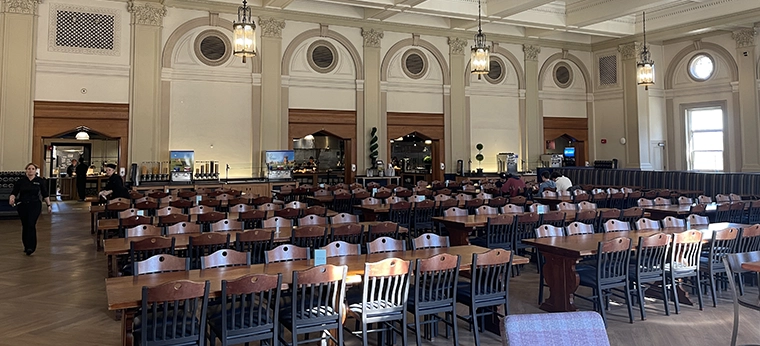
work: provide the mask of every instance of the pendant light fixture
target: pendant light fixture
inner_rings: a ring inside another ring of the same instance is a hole
[[[471,67],[471,73],[478,75],[478,79],[481,79],[483,74],[488,74],[490,70],[490,47],[486,45],[486,36],[482,33],[481,20],[481,1],[478,0],[478,32],[475,36],[475,44],[471,49],[471,59],[470,63]]]
[[[238,8],[238,16],[237,20],[233,25],[233,37],[234,41],[233,54],[243,58],[243,63],[246,63],[246,57],[252,57],[256,56],[256,51],[255,24],[253,21],[251,14],[251,10],[247,5],[247,1],[243,0],[243,5]]]
[[[637,84],[641,86],[645,86],[645,90],[648,90],[648,86],[655,84],[655,71],[654,62],[651,58],[651,54],[648,49],[646,42],[645,12],[644,11],[642,16],[643,30],[643,43],[640,55],[640,60],[637,64]]]
[[[89,133],[86,131],[90,130],[86,127],[84,126],[79,126],[77,129],[78,132],[76,133],[75,138],[77,140],[89,140],[90,138]]]

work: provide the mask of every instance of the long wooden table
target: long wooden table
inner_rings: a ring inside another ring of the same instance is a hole
[[[131,277],[121,277],[109,278],[105,280],[108,310],[123,310],[122,327],[122,345],[130,345],[133,319],[136,309],[141,306],[141,292],[143,286],[155,286],[175,280],[188,280],[198,282],[210,281],[209,298],[219,297],[221,290],[221,280],[233,280],[245,275],[258,273],[273,274],[282,273],[283,283],[292,284],[292,272],[309,269],[315,266],[313,260],[303,261],[296,261],[254,265],[241,267],[219,268],[200,270],[142,275]],[[460,256],[460,270],[465,271],[470,269],[473,254],[486,252],[490,249],[474,246],[456,246],[456,247],[420,250],[340,257],[334,257],[326,259],[328,264],[348,266],[347,279],[348,283],[359,283],[364,272],[365,263],[379,261],[383,259],[394,257],[412,261],[429,257],[442,253],[446,253]],[[514,256],[513,265],[528,263],[528,259],[524,257]]]
[[[391,204],[375,204],[373,205],[354,205],[354,207],[362,211],[362,215],[365,221],[373,221],[377,220],[379,215],[389,213]],[[459,200],[457,207],[464,207],[467,202],[463,200]],[[435,201],[434,207],[437,208],[440,206],[441,201]],[[413,207],[415,203],[411,203],[412,207]],[[487,203],[487,200],[484,202]]]
[[[573,294],[577,290],[580,280],[575,266],[582,257],[596,254],[599,242],[622,236],[632,238],[632,249],[637,246],[639,237],[645,237],[659,232],[674,233],[686,231],[686,228],[667,228],[669,229],[620,232],[601,233],[560,237],[552,237],[533,239],[523,239],[522,243],[535,246],[546,259],[543,269],[545,279],[550,291],[549,295],[541,305],[541,309],[552,312],[559,312],[576,311]],[[730,228],[741,228],[750,226],[745,224],[725,223],[716,223],[708,225],[695,226],[690,229],[702,231],[704,239],[710,239],[714,231]]]
[[[654,206],[642,207],[646,212],[650,213],[650,218],[655,220],[659,220],[663,219],[668,216],[678,217],[690,214],[692,205],[667,205],[665,206]],[[706,213],[714,213],[717,209],[717,204],[711,203],[706,205]]]

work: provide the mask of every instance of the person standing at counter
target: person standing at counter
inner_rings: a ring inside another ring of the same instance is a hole
[[[114,164],[110,163],[105,165],[106,175],[108,176],[108,180],[105,189],[100,192],[99,195],[104,198],[110,199],[119,198],[129,198],[129,194],[127,190],[124,185],[123,179],[119,174],[115,174],[117,166]]]
[[[79,201],[85,201],[86,195],[86,184],[88,167],[81,156],[79,162],[75,169],[76,177],[76,186],[79,198]]]
[[[48,213],[52,212],[52,209],[46,182],[41,178],[37,176],[37,171],[38,167],[33,163],[29,163],[25,169],[26,175],[15,182],[9,201],[10,205],[16,207],[22,224],[22,241],[26,255],[29,256],[36,250],[37,243],[36,226],[37,221],[41,213],[43,199],[46,204]]]
[[[67,167],[66,174],[67,172],[67,177],[73,177],[75,170],[75,168],[77,165],[78,160],[74,159],[70,162],[72,163]]]

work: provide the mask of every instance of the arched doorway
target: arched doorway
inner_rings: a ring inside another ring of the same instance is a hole
[[[388,112],[387,117],[388,153],[391,155],[392,147],[391,139],[403,138],[409,135],[411,135],[424,141],[430,141],[430,155],[431,160],[430,177],[425,181],[444,180],[444,175],[445,167],[440,167],[444,162],[445,153],[444,152],[445,145],[444,140],[444,119],[443,114],[409,113],[396,113]],[[391,163],[393,156],[389,156],[385,161]]]
[[[340,180],[349,184],[354,181],[355,173],[351,170],[356,161],[355,143],[356,129],[356,111],[319,110],[289,109],[289,138],[293,139],[289,143],[289,149],[293,149],[296,153],[296,166],[299,167],[308,162],[308,158],[314,156],[316,161],[320,161],[316,174],[312,172],[306,172],[302,170],[294,172],[294,177],[306,183],[309,175],[313,185],[319,184],[320,176],[326,177],[329,184]],[[342,172],[342,179],[338,178],[338,172]],[[296,152],[296,146],[301,149]]]

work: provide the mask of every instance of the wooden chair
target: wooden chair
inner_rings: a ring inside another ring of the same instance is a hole
[[[749,252],[760,251],[760,224],[756,224],[751,226],[742,228],[740,234],[736,249],[736,252]]]
[[[119,219],[124,219],[135,216],[142,216],[139,210],[135,208],[131,208],[125,210],[119,211],[117,215]]]
[[[166,231],[167,235],[188,234],[201,233],[201,228],[199,224],[183,221],[185,222],[179,222],[175,224],[168,226]]]
[[[636,221],[635,224],[637,230],[657,230],[661,229],[659,221],[653,220],[646,218],[641,218]]]
[[[326,217],[313,215],[309,215],[298,219],[296,223],[300,226],[315,225],[328,225],[328,221]]]
[[[671,216],[668,216],[661,220],[662,226],[664,228],[681,228],[685,229],[686,227],[686,223],[684,219],[679,219],[675,217]]]
[[[565,236],[563,227],[557,227],[550,225],[542,225],[535,229],[536,238],[557,237],[561,237]],[[545,262],[545,258],[541,254],[539,250],[536,250],[537,263],[537,267],[539,275],[539,287],[538,300],[539,304],[543,303],[544,290],[544,286],[546,286],[543,269]]]
[[[600,211],[597,217],[597,223],[596,227],[597,231],[602,231],[604,227],[604,223],[609,220],[614,219],[619,219],[622,213],[622,211],[618,209],[606,209]]]
[[[603,228],[605,233],[625,231],[630,231],[631,229],[630,225],[628,222],[624,222],[616,219],[610,219],[605,222]]]
[[[280,294],[282,285],[282,273],[277,275],[255,274],[246,275],[234,280],[222,280],[221,289],[221,305],[223,309],[220,313],[209,316],[208,325],[210,333],[210,340],[214,343],[217,336],[221,340],[222,346],[260,341],[266,341],[271,345],[277,344],[279,333]],[[243,304],[251,300],[255,304]]]
[[[230,233],[207,233],[199,235],[189,237],[188,250],[187,249],[188,255],[191,261],[191,268],[196,269],[201,269],[201,258],[222,249],[230,249]]]
[[[699,270],[702,274],[702,279],[697,279],[710,286],[710,290],[712,299],[713,307],[717,307],[716,287],[716,275],[719,275],[719,281],[727,271],[722,260],[724,256],[735,252],[739,234],[739,230],[735,228],[729,228],[722,230],[713,232],[712,238],[708,240],[708,249],[707,254],[700,259],[700,263]],[[729,280],[733,280],[733,277],[729,277]]]
[[[709,196],[703,195],[699,195],[697,199],[699,204],[708,204],[713,202],[713,199]]]
[[[361,244],[350,243],[342,241],[334,241],[320,248],[326,250],[326,257],[341,257],[359,255],[361,254]]]
[[[238,214],[238,220],[243,222],[246,229],[250,229],[257,228],[261,227],[261,223],[266,217],[266,211],[258,210],[249,210]]]
[[[391,333],[394,340],[396,332],[402,337],[402,345],[407,345],[407,315],[406,310],[411,276],[411,262],[395,258],[390,258],[376,262],[365,263],[365,268],[362,280],[363,284],[361,300],[348,296],[348,316],[353,318],[362,326],[351,333],[362,338],[363,346],[368,346],[369,332]],[[394,326],[396,322],[400,323],[398,327]],[[375,326],[369,330],[368,326]],[[385,336],[379,338],[384,341]]]
[[[686,232],[676,233],[672,235],[671,250],[668,258],[665,275],[667,283],[670,287],[674,302],[676,315],[680,313],[680,307],[677,290],[677,280],[680,279],[692,278],[691,286],[697,290],[701,294],[696,294],[699,302],[699,309],[703,311],[703,301],[699,279],[700,254],[702,249],[702,233],[699,231],[684,231]],[[687,284],[685,280],[681,284]]]
[[[633,292],[637,295],[641,314],[641,320],[645,320],[646,317],[644,305],[644,284],[650,284],[653,288],[659,283],[665,282],[665,273],[663,265],[666,261],[670,244],[670,235],[663,233],[659,233],[644,237],[639,237],[635,253],[636,257],[634,262],[636,264],[630,268],[635,271],[630,274],[635,288]],[[665,314],[669,316],[669,307],[667,285],[661,285]]]
[[[751,224],[755,224],[760,223],[760,200],[750,201],[750,205],[748,209],[748,220],[747,222]]]
[[[189,199],[194,197],[198,194],[194,191],[190,190],[179,190],[176,192],[176,196],[183,199]]]
[[[498,208],[485,205],[479,207],[475,210],[475,214],[478,215],[497,215],[500,213],[499,212]]]
[[[577,211],[577,209],[578,209],[576,204],[567,202],[559,202],[557,206],[558,210],[567,211]]]
[[[637,200],[637,203],[638,207],[651,207],[655,205],[653,200],[645,198],[641,198]]]
[[[326,217],[327,212],[327,208],[323,206],[312,206],[303,210],[303,214],[302,212],[303,217],[310,215],[314,215],[319,216]]]
[[[206,269],[223,267],[246,266],[251,266],[251,253],[247,252],[241,252],[230,249],[221,249],[211,254],[201,257],[201,269]]]
[[[187,280],[170,281],[154,287],[143,287],[139,318],[135,318],[135,324],[133,328],[133,334],[135,341],[139,340],[139,345],[145,346],[156,345],[168,345],[167,340],[171,340],[173,345],[203,344],[206,337],[206,320],[210,282],[194,282]]]
[[[228,219],[225,219],[218,221],[211,224],[211,232],[215,232],[243,231],[244,227],[243,223],[240,221]]]
[[[412,244],[412,249],[415,250],[421,249],[442,248],[446,248],[450,247],[449,237],[444,236],[440,236],[432,233],[425,233],[413,239]]]
[[[189,258],[178,257],[168,254],[158,254],[141,261],[133,262],[133,275],[140,275],[157,273],[161,273],[183,271],[190,271],[190,262]]]
[[[125,231],[125,237],[128,238],[132,237],[155,236],[162,236],[162,231],[161,227],[146,224],[128,228]]]
[[[328,240],[326,227],[320,226],[312,225],[310,226],[301,226],[294,229],[291,234],[291,244],[301,247],[315,249],[324,246]]]
[[[197,223],[201,225],[203,231],[211,231],[211,224],[221,221],[226,219],[227,213],[221,212],[213,211],[202,214],[197,215]]]
[[[639,219],[643,217],[644,213],[644,209],[639,207],[630,207],[632,208],[624,209],[621,214],[620,219],[620,220],[626,222],[635,222]]]
[[[209,198],[205,198],[198,201],[198,204],[216,210],[221,206],[221,200],[217,199],[214,197],[213,199]]]
[[[559,196],[557,192],[556,191],[546,190],[546,189],[542,192],[541,197],[544,198],[556,198]]]
[[[400,201],[400,202],[390,205],[388,216],[389,221],[399,224],[402,227],[411,228],[411,221],[412,208],[410,203],[404,201]]]
[[[285,204],[285,208],[301,209],[305,209],[309,206],[307,204],[299,201],[292,201],[292,202]]]
[[[444,201],[452,199],[452,197],[446,194],[436,194],[433,199],[437,202],[442,201]]]
[[[235,204],[228,208],[230,213],[236,213],[240,214],[253,210],[255,209],[251,206],[247,204]]]
[[[251,264],[258,264],[265,263],[265,252],[270,250],[273,248],[274,240],[274,232],[266,230],[256,229],[258,230],[251,230],[242,232],[237,234],[234,247],[237,251],[243,252],[247,252],[251,254]]]
[[[550,211],[550,206],[539,203],[533,203],[528,207],[528,211],[532,212],[541,213],[541,214],[546,213]]]
[[[444,216],[467,216],[469,212],[465,209],[460,208],[456,207],[451,207],[449,208],[444,210],[443,215]]]
[[[581,286],[591,287],[593,290],[593,295],[588,297],[580,295],[576,293],[575,296],[592,302],[606,324],[606,311],[609,305],[608,301],[613,289],[619,289],[624,292],[630,323],[633,323],[633,317],[631,291],[629,288],[629,270],[631,247],[631,239],[627,237],[619,237],[608,240],[599,242],[596,257],[596,266],[584,265],[577,265]]]
[[[594,227],[593,225],[577,222],[573,222],[566,227],[567,235],[569,236],[589,234],[594,234]]]
[[[575,213],[574,221],[593,225],[597,225],[597,215],[598,213],[596,209],[584,209],[586,210],[581,210]]]
[[[582,201],[577,204],[578,208],[579,211],[584,210],[597,210],[597,204],[586,201]]]
[[[690,205],[694,204],[694,200],[691,198],[683,196],[680,196],[678,199],[678,204],[681,205]]]
[[[251,200],[251,204],[258,207],[259,206],[265,204],[274,202],[272,201],[274,200],[270,197],[264,196],[259,196],[261,197],[256,197]]]
[[[508,204],[509,201],[506,198],[498,196],[500,197],[495,197],[490,199],[487,201],[487,205],[492,207],[499,208],[504,206]]]
[[[468,201],[472,199],[472,196],[468,194],[464,193],[458,193],[454,198],[459,201]]]
[[[516,205],[523,206],[527,203],[527,201],[526,197],[522,196],[516,196],[509,198],[509,203],[512,204]]]
[[[687,221],[691,226],[700,225],[709,225],[710,223],[709,219],[707,216],[703,216],[695,214],[691,214],[687,217]]]
[[[508,204],[501,208],[501,213],[521,213],[525,212],[524,206],[512,204]]]
[[[271,250],[265,252],[265,263],[273,263],[290,261],[301,260],[307,260],[311,259],[310,253],[310,249],[296,246],[291,244],[284,244],[278,246]]]
[[[360,204],[363,206],[370,205],[377,205],[382,204],[380,200],[376,198],[372,197],[369,197],[362,199]]]
[[[278,210],[274,211],[274,216],[280,217],[293,220],[297,220],[301,215],[302,209],[298,209],[289,207],[287,207],[280,210]]]
[[[564,231],[562,227],[558,227],[550,225],[542,225],[535,229],[536,237],[539,238],[551,237],[564,236]]]
[[[718,203],[732,202],[729,195],[721,194],[717,194],[715,200]]]
[[[395,239],[399,239],[399,224],[392,222],[383,222],[370,225],[367,234],[367,238],[366,242],[371,242],[378,238],[383,237],[389,237]]]
[[[171,207],[172,206],[168,206],[156,210],[155,214],[160,217],[164,216],[168,216],[174,214],[183,214],[183,212],[181,208]]]
[[[456,301],[460,259],[458,255],[452,255],[443,253],[426,259],[417,259],[414,272],[413,287],[407,309],[414,314],[414,325],[417,345],[422,345],[421,339],[424,332],[431,329],[437,331],[438,322],[443,322],[447,329],[452,327],[454,344],[458,344],[458,334],[456,317]],[[425,283],[436,281],[435,286]],[[444,314],[443,319],[438,315]],[[425,330],[421,327],[425,325]]]
[[[556,210],[558,211],[550,211],[540,214],[540,219],[539,224],[547,224],[558,227],[564,227],[565,225],[566,213],[563,211]]]
[[[331,235],[330,236],[331,241],[342,241],[350,243],[355,244],[363,245],[363,238],[364,234],[363,225],[356,223],[346,223],[342,224],[336,225],[330,228]]]
[[[405,241],[392,238],[388,237],[380,237],[376,239],[367,243],[367,253],[369,254],[390,252],[405,251],[406,249],[406,245]]]
[[[199,215],[211,212],[215,211],[214,210],[213,208],[210,208],[203,205],[199,205],[194,207],[193,207],[188,210],[189,215]]]
[[[301,343],[312,343],[316,341],[323,341],[326,335],[329,340],[338,345],[344,345],[343,330],[344,311],[342,304],[345,298],[347,266],[322,265],[306,270],[293,272],[291,295],[291,302],[300,302],[299,304],[293,303],[288,311],[280,315],[280,323],[286,328],[290,330],[291,338],[289,345],[297,346]],[[308,334],[316,332],[317,338],[309,339]],[[302,333],[307,335],[305,340],[297,340]],[[336,331],[337,335],[332,335],[331,330]],[[281,342],[288,344],[281,336]],[[314,294],[318,291],[322,294]]]
[[[734,314],[732,336],[730,345],[734,346],[736,345],[739,323],[739,306],[751,309],[756,311],[760,311],[760,303],[757,296],[749,297],[745,297],[742,289],[737,290],[733,279],[729,279],[728,281],[731,288],[734,308]],[[760,261],[760,252],[757,251],[753,252],[748,252],[729,254],[722,259],[727,272],[727,277],[732,278],[737,275],[741,278],[747,271],[740,266],[744,263]]]
[[[289,228],[293,227],[293,221],[289,219],[278,217],[271,217],[273,218],[269,218],[262,221],[262,227],[265,228]]]
[[[258,205],[257,208],[259,210],[270,211],[274,211],[282,209],[282,207],[280,204],[270,203],[263,203],[265,204]]]
[[[350,214],[344,213],[340,213],[330,218],[330,224],[334,224],[333,225],[337,224],[352,223],[358,223],[359,221],[358,216]]]
[[[509,250],[513,248],[514,243],[516,223],[514,215],[507,214],[503,214],[492,217],[488,217],[484,234],[472,240],[470,244],[492,249],[499,248]]]

